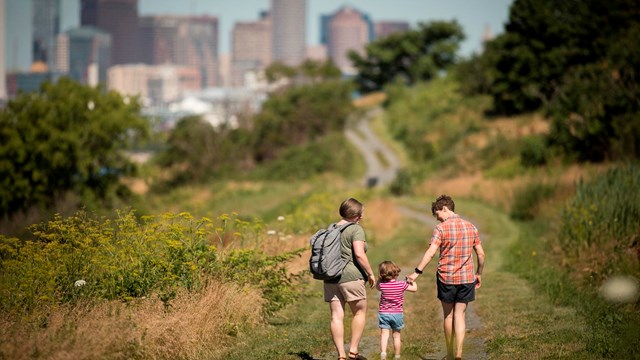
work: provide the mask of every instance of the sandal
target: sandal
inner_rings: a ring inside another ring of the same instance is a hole
[[[356,353],[349,351],[349,359],[363,360],[367,360],[367,358],[363,356],[359,355],[360,354],[356,352]]]

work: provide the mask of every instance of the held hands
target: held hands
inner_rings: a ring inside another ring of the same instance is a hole
[[[406,277],[406,282],[410,284],[413,284],[419,275],[420,274],[414,273]]]

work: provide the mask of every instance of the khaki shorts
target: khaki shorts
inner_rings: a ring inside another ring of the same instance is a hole
[[[335,301],[348,302],[366,299],[366,292],[365,281],[361,279],[342,283],[324,283],[324,301],[327,302]]]

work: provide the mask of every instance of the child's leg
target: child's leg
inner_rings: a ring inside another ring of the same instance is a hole
[[[390,331],[390,329],[385,329],[381,328],[380,346],[381,352],[386,354],[386,350],[387,348]]]
[[[401,353],[401,331],[399,330],[393,330],[392,334],[393,338],[394,351],[397,358],[398,357],[399,357]]]

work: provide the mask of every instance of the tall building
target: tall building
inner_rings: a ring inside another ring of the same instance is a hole
[[[232,65],[231,86],[240,86],[244,85],[245,75],[249,72],[258,72],[264,70],[272,61],[271,20],[267,14],[257,21],[253,22],[239,22],[234,25],[232,32]]]
[[[110,66],[112,37],[107,33],[99,29],[91,27],[81,27],[66,31],[58,36],[58,52],[56,59],[60,62],[56,64],[56,68],[67,73],[70,77],[83,84],[94,86],[100,83],[106,83],[107,79],[107,71]]]
[[[388,35],[399,32],[407,32],[410,28],[409,23],[404,21],[378,21],[374,23],[375,31],[375,37],[376,39],[388,36]]]
[[[296,66],[302,63],[305,59],[306,45],[306,0],[271,0],[272,32],[272,55],[274,61],[279,61],[290,66]]]
[[[92,26],[102,30],[110,34],[112,41],[111,64],[122,64],[139,62],[140,58],[138,34],[138,0],[81,0],[80,19],[81,26]]]
[[[140,19],[140,48],[143,55],[141,59],[144,63],[154,65],[169,64],[186,66],[198,69],[203,86],[210,87],[219,85],[218,62],[218,37],[219,31],[218,18],[210,16],[145,16]]]
[[[5,15],[5,0],[0,0],[0,102],[7,98],[6,79],[6,62],[5,41],[6,24]]]
[[[327,23],[328,30],[327,35],[327,48],[328,56],[339,69],[345,74],[351,75],[356,71],[348,57],[348,52],[352,50],[364,55],[365,44],[369,43],[371,34],[370,29],[370,21],[366,15],[349,6],[345,6],[340,9],[331,16]]]
[[[32,61],[45,63],[51,70],[55,62],[55,50],[56,38],[60,31],[60,0],[32,0],[32,27],[33,31],[32,38]]]

